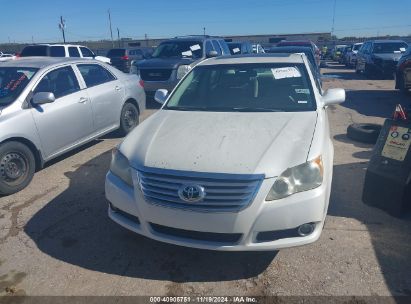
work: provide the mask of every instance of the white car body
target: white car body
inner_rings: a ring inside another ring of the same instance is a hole
[[[322,96],[316,85],[313,72],[309,70],[307,57],[302,54],[292,54],[287,57],[274,55],[246,56],[235,58],[206,59],[195,68],[207,65],[257,63],[303,63],[307,69],[318,109],[307,112],[226,112],[174,111],[161,109],[144,122],[125,138],[117,150],[129,160],[133,187],[129,186],[111,171],[106,176],[106,196],[110,203],[109,212],[110,218],[127,229],[156,240],[179,245],[205,249],[230,251],[271,250],[307,244],[316,241],[320,236],[327,212],[331,188],[333,161],[333,148],[326,109],[327,105],[340,102],[346,97],[342,89]],[[147,187],[155,184],[167,181],[185,184],[200,183],[216,199],[219,194],[231,196],[242,195],[242,190],[233,190],[234,186],[245,185],[254,192],[245,196],[250,200],[248,204],[235,210],[200,209],[196,209],[196,203],[186,204],[183,208],[160,203],[147,197]],[[321,155],[324,168],[323,183],[315,189],[297,193],[275,201],[266,201],[267,196],[277,178],[287,169],[316,158]],[[284,237],[269,241],[258,241],[258,233],[293,231],[305,223],[313,223],[313,231],[307,236]],[[215,241],[214,237],[220,236],[228,239]]]
[[[11,54],[8,54],[0,52],[0,62],[3,62],[11,60],[15,60],[16,58],[17,57]]]
[[[359,48],[364,44],[362,43],[355,43],[353,46],[353,47],[352,51],[348,54],[348,58],[347,63],[348,61],[349,66],[355,66],[357,61],[357,56]]]
[[[77,58],[94,59],[99,61],[105,63],[111,64],[111,59],[103,56],[98,56],[93,53],[89,48],[82,45],[62,44],[37,44],[39,45],[43,45],[51,47],[64,47],[65,51],[65,57]],[[77,56],[71,56],[69,51],[70,47],[76,49],[79,55]]]

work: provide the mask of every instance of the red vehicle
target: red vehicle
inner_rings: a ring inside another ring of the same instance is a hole
[[[316,62],[319,68],[320,64],[321,56],[321,53],[318,47],[312,41],[308,40],[296,40],[294,41],[282,41],[277,44],[277,47],[283,47],[297,46],[310,47],[312,50],[315,57]]]

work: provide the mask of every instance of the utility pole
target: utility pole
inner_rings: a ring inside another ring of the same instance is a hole
[[[334,34],[335,26],[335,19],[336,5],[336,1],[338,0],[334,0],[333,11],[332,27],[331,32],[331,40],[332,38],[334,42],[334,46],[335,44],[335,39],[333,39]]]
[[[64,21],[62,16],[60,16],[60,20],[59,27],[62,32],[63,38],[64,43],[66,43],[65,32],[65,19]]]
[[[114,42],[113,37],[112,26],[111,17],[110,8],[108,11],[109,23],[110,34],[111,36],[112,46],[114,49]]]
[[[148,47],[148,36],[146,33],[145,35],[146,47]]]
[[[206,36],[206,29],[207,28],[203,27],[203,35]]]
[[[120,48],[121,47],[120,44],[120,33],[119,28],[117,28],[117,32],[118,36],[117,34],[118,38],[118,47]]]

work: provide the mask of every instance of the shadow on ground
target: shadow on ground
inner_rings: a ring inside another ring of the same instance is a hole
[[[254,277],[261,273],[270,265],[277,253],[273,252],[238,253],[218,252],[192,249],[165,244],[147,239],[127,231],[111,221],[107,215],[107,203],[104,196],[104,182],[111,156],[109,151],[86,163],[74,171],[65,173],[70,180],[70,187],[54,199],[32,217],[25,227],[25,231],[34,241],[41,251],[59,260],[91,270],[124,276],[158,280],[170,280],[176,282],[190,282],[235,280]]]
[[[395,218],[380,210],[364,204],[361,199],[363,187],[363,183],[368,162],[359,162],[350,164],[338,165],[334,167],[334,176],[329,210],[328,214],[334,216],[356,219],[365,225],[370,235],[374,250],[379,263],[380,270],[385,279],[387,285],[393,295],[411,295],[411,214],[408,212],[402,219]],[[348,230],[352,227],[344,227]]]
[[[342,106],[354,110],[361,114],[368,116],[373,116],[385,118],[390,118],[394,112],[396,104],[402,104],[404,108],[409,110],[411,107],[411,97],[394,90],[359,90],[357,91],[346,91],[346,101],[340,105]]]

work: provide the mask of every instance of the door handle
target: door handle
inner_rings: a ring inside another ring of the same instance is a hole
[[[88,99],[84,97],[82,97],[79,99],[79,103],[83,103],[87,102]]]
[[[121,89],[121,87],[117,86],[115,88],[116,91],[120,91]]]

